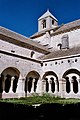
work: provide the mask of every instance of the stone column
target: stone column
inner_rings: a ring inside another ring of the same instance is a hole
[[[70,93],[74,93],[73,90],[73,84],[74,80],[72,78],[70,81]]]
[[[27,84],[26,82],[27,88],[27,95],[29,93],[28,89],[28,85],[29,79],[27,79]]]
[[[48,79],[49,89],[48,93],[52,93],[52,85],[51,87],[52,83],[52,80],[50,79]]]
[[[19,76],[17,87],[16,92],[18,95],[18,97],[24,97],[25,96],[24,85],[25,78],[23,78],[20,74],[20,78]]]
[[[57,93],[58,91],[58,87],[57,80],[54,80],[55,85],[55,89],[54,93]]]
[[[34,93],[34,88],[35,78],[34,80],[33,78],[32,83],[31,93]]]
[[[42,92],[45,93],[46,91],[46,81],[44,80],[42,80]]]
[[[42,93],[42,80],[40,78],[37,83],[36,93]]]
[[[7,93],[5,91],[5,80],[8,78],[6,77],[5,76],[2,82],[3,89],[3,93]]]
[[[78,83],[78,93],[80,96],[80,78],[79,76]]]
[[[13,90],[13,82],[15,78],[14,76],[12,77],[11,78],[11,84],[10,88],[9,93],[14,93]]]
[[[66,89],[66,80],[63,78],[59,80],[59,94],[62,98],[65,97]]]

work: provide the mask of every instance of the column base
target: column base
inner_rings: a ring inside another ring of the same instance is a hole
[[[16,93],[8,93],[4,92],[6,93],[2,93],[1,97],[4,98],[17,98],[18,97]]]
[[[60,92],[58,94],[59,97],[64,98],[66,97],[66,92],[64,91]]]
[[[18,93],[17,92],[18,98],[25,97],[25,92],[21,92],[23,93]]]
[[[4,94],[7,92],[3,91]]]
[[[25,97],[25,93],[1,93],[0,96],[0,98],[16,98]]]
[[[48,91],[48,93],[52,94],[52,91]]]
[[[13,91],[9,91],[9,94],[13,94],[14,92]]]

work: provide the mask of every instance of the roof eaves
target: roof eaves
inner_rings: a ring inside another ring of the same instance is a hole
[[[30,39],[19,34],[5,28],[1,27],[0,28],[0,38],[5,41],[8,42],[9,42],[16,45],[29,49],[36,50],[34,51],[40,52],[44,54],[50,53],[50,51],[46,48],[39,44],[34,41],[33,41]]]

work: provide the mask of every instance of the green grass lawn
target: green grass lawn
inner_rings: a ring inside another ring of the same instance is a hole
[[[4,102],[16,104],[21,104],[28,105],[41,104],[45,104],[49,103],[47,104],[53,103],[66,104],[73,104],[80,103],[80,99],[66,99],[58,97],[51,96],[46,94],[42,95],[44,96],[36,96],[21,98],[14,98],[8,99],[10,98],[6,99],[0,99],[0,102]]]

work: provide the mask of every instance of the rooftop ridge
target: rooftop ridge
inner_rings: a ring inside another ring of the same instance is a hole
[[[53,16],[49,10],[48,8],[47,12],[42,15],[38,20],[40,20],[46,17],[50,16],[56,20],[57,21],[59,20],[55,19],[57,18]]]

